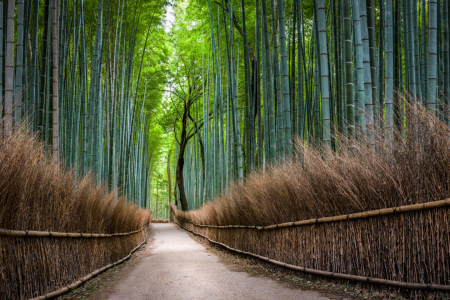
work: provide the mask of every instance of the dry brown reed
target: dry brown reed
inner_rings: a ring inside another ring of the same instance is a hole
[[[149,220],[150,212],[139,208],[129,202],[123,197],[117,197],[115,192],[108,192],[104,186],[96,184],[94,178],[90,175],[78,180],[72,171],[66,172],[45,153],[43,145],[37,141],[37,137],[17,129],[11,136],[0,135],[0,228],[16,230],[29,230],[80,233],[124,233],[141,229]],[[0,299],[27,299],[42,295],[67,285],[97,269],[121,259],[143,240],[147,232],[146,230],[139,233],[122,237],[100,238],[84,238],[20,237],[0,236]]]
[[[255,225],[259,226],[353,213],[391,207],[421,203],[444,199],[450,196],[450,129],[445,123],[430,115],[423,107],[408,106],[407,115],[408,122],[403,130],[396,130],[391,143],[386,142],[385,135],[375,134],[371,144],[368,140],[350,141],[341,136],[337,137],[338,151],[326,150],[320,145],[296,143],[298,156],[281,164],[250,175],[243,184],[234,183],[229,190],[198,210],[178,214],[183,218],[199,224],[222,225]]]
[[[450,128],[422,107],[408,105],[405,113],[407,122],[401,130],[397,128],[390,139],[388,133],[378,134],[373,133],[373,140],[353,141],[337,136],[338,151],[325,150],[319,145],[297,143],[297,157],[261,172],[254,173],[242,184],[234,184],[226,193],[195,211],[183,212],[172,206],[177,221],[186,228],[232,248],[303,268],[350,275],[383,279],[401,282],[450,285],[450,210],[448,206],[357,219],[265,230],[242,228],[215,228],[198,226],[192,223],[204,225],[237,225],[260,226],[342,215],[399,206],[423,203],[444,199],[450,196]],[[413,298],[428,297],[420,292],[412,291],[408,295]]]
[[[152,219],[151,222],[154,223],[169,223],[169,219],[159,218],[157,219]]]

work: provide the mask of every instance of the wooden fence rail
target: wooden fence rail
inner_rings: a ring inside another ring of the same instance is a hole
[[[188,220],[182,220],[185,222],[201,227],[226,229],[227,228],[255,229],[260,230],[269,230],[273,229],[308,225],[312,224],[323,223],[336,222],[348,220],[353,220],[394,214],[407,212],[418,211],[449,206],[450,206],[450,198],[447,199],[419,204],[409,205],[368,211],[357,213],[328,217],[317,218],[291,222],[287,222],[265,226],[251,225],[253,226],[245,225],[216,225],[200,224],[194,223]]]
[[[149,225],[145,225],[140,229],[135,231],[124,233],[105,234],[95,233],[70,233],[47,231],[21,230],[16,230],[4,229],[0,228],[0,235],[6,236],[19,237],[47,237],[66,238],[68,237],[73,238],[103,238],[119,236],[126,236],[138,233],[145,229]]]

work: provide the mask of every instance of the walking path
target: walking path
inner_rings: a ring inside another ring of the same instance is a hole
[[[184,231],[173,224],[152,224],[153,240],[142,254],[139,263],[128,273],[126,278],[122,278],[114,287],[108,296],[109,300],[120,300],[179,299],[298,299],[328,299],[313,291],[304,291],[297,289],[290,289],[268,278],[252,277],[244,272],[232,272],[225,265],[221,263],[216,255],[206,250],[204,246],[196,242]]]

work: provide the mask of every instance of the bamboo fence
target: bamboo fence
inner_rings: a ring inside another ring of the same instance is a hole
[[[149,220],[140,230],[124,233],[105,234],[97,233],[68,233],[45,231],[31,231],[0,229],[0,299],[47,299],[57,296],[74,288],[96,275],[125,260],[144,243],[148,233]]]
[[[141,243],[132,250],[130,252],[127,256],[113,263],[103,267],[93,272],[88,275],[69,285],[65,287],[55,291],[48,293],[46,295],[40,296],[29,300],[37,300],[50,299],[56,297],[65,293],[77,287],[91,278],[103,272],[116,265],[117,265],[130,258],[132,254],[144,244],[146,240],[144,239]]]
[[[177,208],[171,205],[176,223],[183,228],[231,250],[258,258],[271,263],[305,273],[355,281],[405,288],[444,291],[450,291],[450,198],[440,201],[369,211],[360,213],[263,226],[252,226],[232,225],[220,226],[194,223],[179,218]]]

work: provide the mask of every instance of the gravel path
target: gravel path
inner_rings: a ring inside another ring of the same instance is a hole
[[[252,277],[244,272],[233,272],[220,262],[218,257],[195,241],[184,231],[173,224],[152,224],[153,240],[147,248],[141,255],[141,260],[130,272],[115,285],[108,296],[110,300],[139,299],[184,299],[298,299],[328,299],[313,291],[304,291],[297,289],[290,289],[268,278]]]

